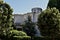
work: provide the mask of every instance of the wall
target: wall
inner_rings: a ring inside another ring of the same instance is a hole
[[[14,17],[14,23],[23,23],[24,21],[24,15],[15,14]]]

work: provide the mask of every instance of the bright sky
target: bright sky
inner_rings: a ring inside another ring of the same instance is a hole
[[[31,9],[35,7],[39,7],[43,9],[46,9],[48,1],[49,0],[3,0],[7,3],[13,8],[14,12],[12,13],[19,14],[17,13],[21,14],[24,13],[31,12]]]

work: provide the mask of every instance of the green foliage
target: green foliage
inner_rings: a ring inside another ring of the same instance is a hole
[[[58,9],[54,8],[49,9],[51,8],[49,8],[47,9],[40,14],[38,18],[38,26],[40,30],[41,34],[41,35],[46,36],[53,36],[51,37],[55,36],[53,37],[57,36],[57,35],[59,31],[59,21],[58,16],[59,12]]]
[[[33,37],[33,39],[31,40],[51,40],[51,38],[45,37]]]
[[[0,36],[2,37],[6,36],[8,31],[11,30],[12,26],[12,14],[13,10],[10,6],[9,4],[2,2],[0,2]]]
[[[15,36],[11,39],[14,40],[52,40],[52,37],[43,37],[45,36],[39,37],[32,37],[32,38],[29,36],[21,36],[23,37],[19,36]],[[60,40],[60,37],[56,37],[55,40]]]
[[[43,37],[39,36],[41,37],[33,37],[32,40],[52,40],[52,37],[47,37],[41,36]],[[55,40],[60,40],[60,37],[56,37]]]
[[[48,7],[52,8],[55,7],[58,9],[59,9],[60,12],[60,5],[59,7],[60,3],[60,0],[49,0]]]
[[[6,3],[2,2],[1,4],[0,2],[0,20],[1,18],[0,22],[1,20],[0,26],[4,28],[11,27],[12,25],[12,13],[13,11],[11,7]]]
[[[31,40],[31,37],[29,36],[15,36],[14,35],[13,40]]]
[[[3,37],[1,36],[3,39],[4,40],[13,40],[14,38],[17,39],[15,38],[19,39],[20,37],[20,39],[25,37],[25,35],[28,39],[29,35],[28,37],[27,34],[25,32],[16,30],[10,30],[6,33],[5,31]]]
[[[36,32],[35,29],[35,24],[31,21],[31,17],[29,16],[28,15],[28,19],[29,20],[25,21],[24,27],[23,25],[23,29],[27,34],[29,36],[34,36]]]
[[[8,33],[8,36],[11,36],[9,37],[14,36],[27,36],[27,34],[25,32],[21,31],[14,30],[10,30]]]

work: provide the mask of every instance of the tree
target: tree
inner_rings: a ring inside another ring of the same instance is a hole
[[[35,36],[36,31],[35,30],[35,24],[31,21],[31,17],[29,16],[28,15],[28,20],[26,20],[24,26],[23,25],[23,29],[27,34],[29,36]]]
[[[59,7],[60,3],[60,0],[49,0],[48,5],[47,7],[54,8],[52,7],[56,7],[59,11],[60,12],[60,5]],[[59,25],[60,23],[60,18],[59,16]],[[60,13],[58,15],[60,16]]]
[[[58,9],[54,8],[49,9],[51,8],[49,8],[47,9],[40,14],[38,18],[38,23],[37,21],[38,25],[38,26],[40,30],[42,36],[45,36],[52,37],[54,40],[54,36],[55,38],[58,34],[59,30],[59,21],[58,16],[59,12]]]
[[[3,32],[7,32],[12,26],[12,14],[13,10],[12,9],[8,4],[3,2],[2,0],[0,3],[0,34],[3,34]]]
[[[59,4],[60,6],[60,0],[49,0],[48,6],[46,6],[51,8],[56,7],[58,9],[59,9],[60,12],[60,8]]]

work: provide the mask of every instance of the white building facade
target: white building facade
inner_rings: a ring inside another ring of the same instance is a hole
[[[25,23],[23,22],[28,19],[26,18],[29,16],[31,16],[31,17],[32,22],[37,22],[38,16],[42,11],[42,9],[40,8],[32,8],[31,12],[32,10],[32,12],[24,14],[14,14],[14,23],[21,23],[19,24]]]
[[[24,21],[27,20],[28,16],[32,16],[31,17],[32,22],[37,23],[38,17],[38,16],[42,11],[42,9],[40,8],[32,8],[31,12],[32,10],[32,12],[24,14],[14,14],[14,23],[16,28],[21,28],[20,24],[24,24]],[[40,33],[38,34],[39,31],[37,26],[35,27],[37,31],[37,35],[41,34]]]

